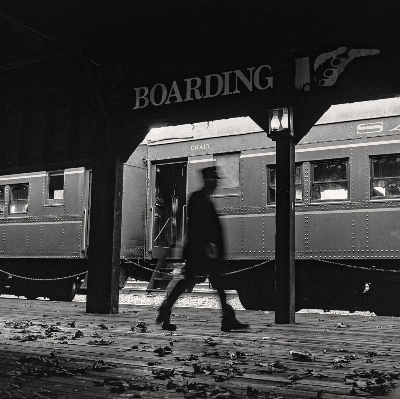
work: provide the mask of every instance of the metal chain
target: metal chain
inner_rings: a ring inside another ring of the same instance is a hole
[[[270,262],[272,262],[272,260],[268,260],[256,265],[255,265],[242,269],[235,271],[223,273],[220,274],[223,275],[229,275],[239,273],[245,271],[250,270],[257,267],[261,266]]]
[[[51,281],[67,279],[80,276],[81,275],[85,273],[87,273],[87,271],[83,272],[77,274],[64,277],[48,278],[36,278],[26,277],[14,274],[0,269],[0,272],[2,272],[9,275],[10,276],[27,280],[38,281]]]
[[[310,256],[310,260],[311,259],[324,263],[356,269],[371,271],[387,272],[396,273],[400,273],[400,270],[392,270],[376,268],[375,265],[369,268],[362,266],[358,266],[345,264],[331,261]],[[11,273],[0,269],[0,272],[7,274],[10,276],[27,280],[38,281],[53,281],[73,278],[81,275],[87,273],[87,271],[68,276],[63,277],[49,278],[35,278],[22,276]],[[275,259],[271,259],[261,263],[245,268],[238,270],[229,272],[221,273],[221,275],[230,275],[239,273],[253,269],[261,266],[271,262]],[[138,263],[132,261],[128,259],[124,259],[125,262],[132,264],[141,268],[149,271],[154,272],[154,269],[149,268]],[[166,275],[173,275],[173,272],[167,272],[157,271],[158,273]],[[195,276],[198,277],[208,277],[206,276]]]
[[[236,271],[221,273],[221,275],[229,275],[238,273],[252,269],[263,265],[272,261],[273,260],[268,260],[256,265],[255,265],[242,269]],[[134,265],[150,271],[154,273],[154,269],[149,268],[139,264],[127,259],[124,260],[128,263],[134,264]],[[173,275],[173,273],[171,272],[167,272],[155,271],[161,274],[168,275]],[[195,276],[198,277],[208,277],[206,276]]]
[[[345,264],[331,261],[310,256],[310,260],[311,259],[325,263],[351,268],[372,271],[387,272],[396,273],[400,273],[400,270],[393,270],[376,268],[375,266],[368,267]],[[261,263],[242,269],[236,271],[221,273],[221,275],[229,275],[234,274],[253,269],[268,263],[275,259],[271,259]],[[137,266],[150,271],[154,273],[154,269],[149,268],[129,260],[125,259],[126,262],[131,263]],[[159,271],[158,273],[168,275],[172,275],[172,272],[163,272]],[[198,277],[207,277],[205,276],[195,276]]]
[[[155,270],[144,266],[132,261],[128,259],[124,259],[124,262],[132,264],[146,270],[148,270],[152,272],[155,272]],[[168,275],[172,275],[172,272],[163,272],[157,271],[158,273]]]
[[[327,260],[314,257],[310,257],[311,259],[319,261],[325,263],[351,268],[364,270],[373,271],[385,272],[398,273],[400,272],[400,270],[383,269],[377,268],[374,266],[368,267],[352,265],[344,264]]]

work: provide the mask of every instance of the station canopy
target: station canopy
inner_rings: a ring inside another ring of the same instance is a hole
[[[268,108],[291,106],[294,110],[296,143],[300,140],[331,105],[398,96],[400,92],[400,76],[397,69],[400,64],[400,27],[398,20],[400,5],[399,0],[371,1],[367,0],[285,1],[182,1],[62,0],[56,1],[4,0],[0,8],[1,27],[6,50],[0,58],[0,71],[16,65],[19,55],[17,50],[25,46],[25,65],[51,57],[57,57],[60,52],[69,52],[71,59],[85,60],[97,82],[99,90],[113,121],[121,152],[127,157],[152,127],[156,127],[248,116],[266,131],[268,123]]]

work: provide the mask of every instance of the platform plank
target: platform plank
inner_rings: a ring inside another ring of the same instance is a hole
[[[137,306],[121,305],[119,315],[86,314],[84,303],[71,303],[0,298],[0,398],[117,398],[135,397],[152,398],[196,398],[205,397],[228,398],[321,398],[326,399],[358,397],[400,397],[400,388],[396,388],[400,372],[400,320],[396,318],[367,316],[322,314],[296,314],[296,325],[278,325],[274,323],[274,313],[238,310],[238,319],[251,323],[251,329],[245,332],[224,333],[220,331],[220,312],[214,309],[175,308],[172,319],[179,325],[178,331],[173,333],[164,331],[154,324],[156,309],[151,306]],[[290,350],[313,355],[306,361],[293,358]],[[166,352],[161,356],[153,351],[161,348]],[[141,332],[140,325],[146,328]]]

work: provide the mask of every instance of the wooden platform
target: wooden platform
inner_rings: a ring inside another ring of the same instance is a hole
[[[85,304],[0,298],[0,398],[245,398],[293,398],[400,397],[400,388],[395,388],[400,372],[400,320],[396,318],[307,314],[296,314],[296,325],[275,325],[273,314],[253,311],[238,311],[238,319],[251,323],[252,327],[248,332],[221,333],[219,311],[207,309],[175,308],[173,320],[180,326],[176,333],[167,333],[154,324],[156,309],[148,306],[121,306],[119,315],[98,315],[85,313]]]

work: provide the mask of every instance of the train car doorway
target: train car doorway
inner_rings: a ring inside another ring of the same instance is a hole
[[[161,256],[177,259],[181,258],[186,225],[186,203],[187,181],[187,161],[179,162],[158,164],[154,165],[154,192],[152,200],[153,205],[152,208],[153,212],[151,238],[152,246],[152,258],[158,258]]]

